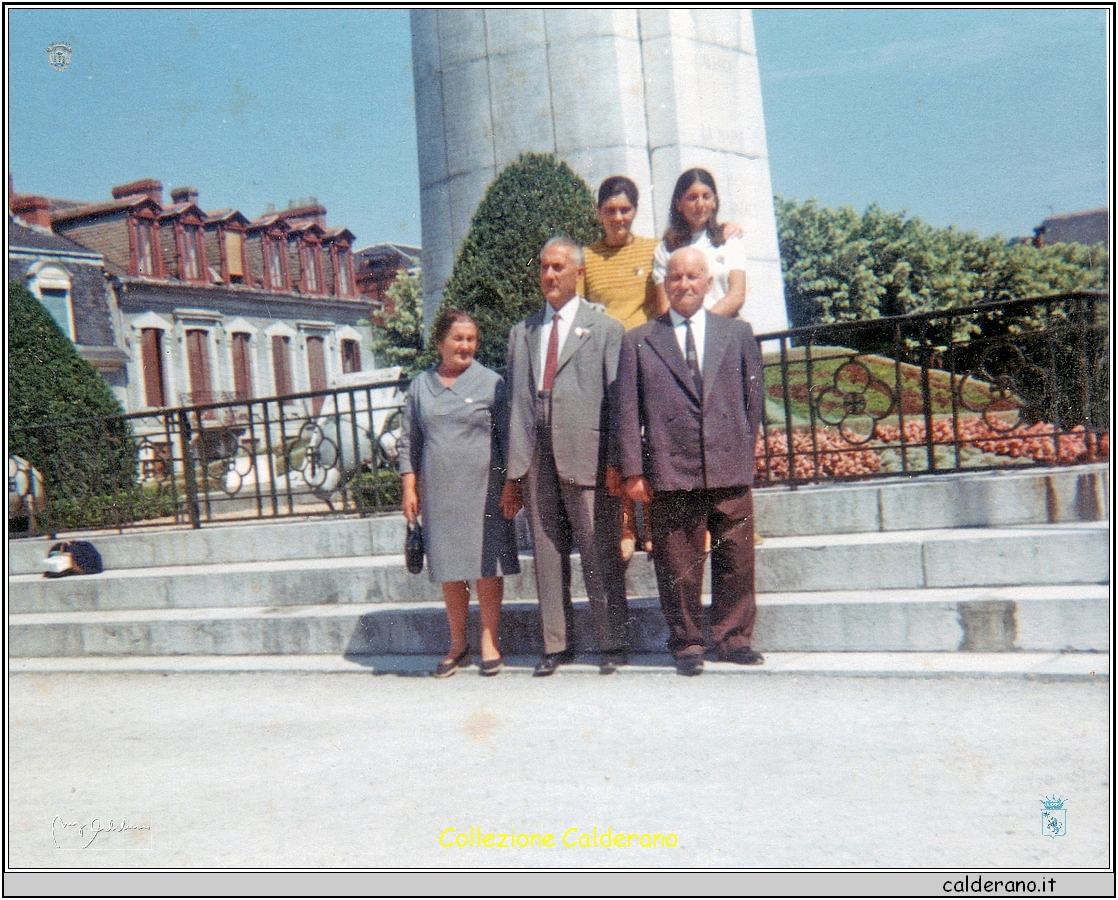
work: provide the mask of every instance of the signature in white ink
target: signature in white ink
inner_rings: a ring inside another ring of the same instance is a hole
[[[60,836],[75,835],[82,850],[91,846],[101,834],[123,833],[137,831],[148,831],[150,838],[151,824],[133,824],[123,818],[118,821],[111,819],[104,821],[96,817],[85,823],[66,819],[57,814],[51,822],[53,845],[58,849],[62,849],[58,841]]]

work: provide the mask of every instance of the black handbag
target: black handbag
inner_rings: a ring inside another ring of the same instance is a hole
[[[413,574],[418,574],[423,571],[424,559],[424,545],[422,525],[418,523],[414,524],[408,523],[405,541],[405,560],[408,571]]]

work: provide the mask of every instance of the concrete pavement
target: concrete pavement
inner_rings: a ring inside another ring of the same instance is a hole
[[[527,667],[484,680],[472,668],[445,681],[414,677],[416,666],[384,664],[344,673],[134,671],[79,674],[12,671],[9,681],[9,864],[18,867],[426,866],[431,867],[836,867],[1065,868],[1109,865],[1110,723],[1109,678],[1101,675],[1023,678],[1020,672],[976,676],[945,671],[933,678],[824,676],[777,658],[761,669],[710,666],[703,678],[684,679],[652,658],[606,679],[588,665],[569,666],[550,679],[527,678]],[[1041,834],[1041,799],[1055,795],[1066,800],[1066,835],[1048,839]],[[92,819],[129,822],[128,831],[98,832],[89,847],[77,846],[93,832]],[[1101,654],[1066,654],[1076,665]]]

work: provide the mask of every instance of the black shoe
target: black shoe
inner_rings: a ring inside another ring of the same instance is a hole
[[[501,671],[503,664],[503,659],[499,657],[494,660],[488,661],[482,660],[479,666],[479,673],[483,676],[495,676]]]
[[[623,650],[612,650],[606,652],[601,655],[600,664],[600,673],[604,675],[613,674],[618,668],[628,665],[628,660],[627,653]]]
[[[558,653],[546,654],[541,658],[534,671],[532,676],[548,676],[553,674],[561,664],[573,662],[575,658],[573,651],[569,649]]]
[[[686,676],[696,676],[702,673],[704,664],[702,656],[690,654],[678,657],[675,661],[678,675]]]
[[[730,662],[742,665],[758,665],[763,663],[764,659],[762,654],[753,650],[749,647],[743,647],[719,654],[719,659],[723,661]]]
[[[432,673],[434,677],[439,678],[450,677],[458,668],[470,665],[470,649],[468,644],[459,655],[453,659],[448,661],[445,660],[440,662]]]

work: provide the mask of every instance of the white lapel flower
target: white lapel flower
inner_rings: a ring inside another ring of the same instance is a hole
[[[581,327],[577,327],[573,330],[576,337],[580,338],[587,334],[588,334],[588,330]]]

